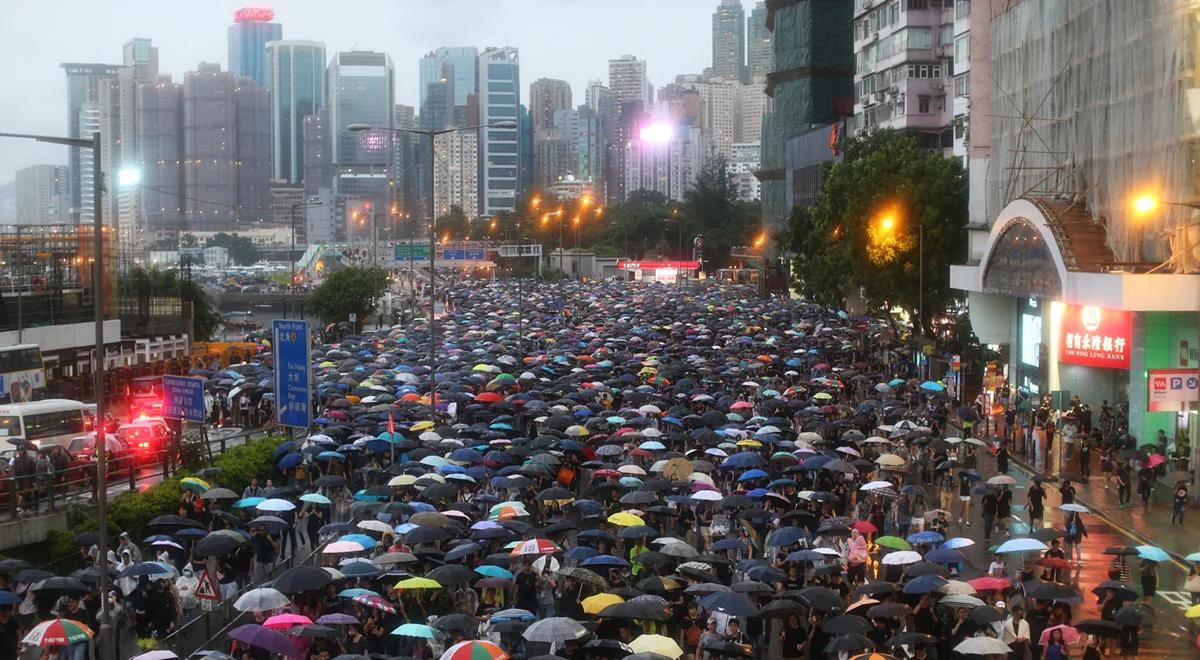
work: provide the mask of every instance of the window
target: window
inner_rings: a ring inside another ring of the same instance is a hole
[[[962,97],[969,96],[970,90],[970,74],[969,72],[958,75],[954,79],[954,95],[957,97]]]
[[[492,167],[488,169],[488,176],[495,178],[515,178],[517,174],[516,168],[498,168]]]
[[[928,0],[907,0],[907,10],[923,10],[928,9],[929,5]]]
[[[954,28],[953,24],[945,24],[940,27],[938,44],[939,48],[943,46],[950,46],[953,42],[953,34]]]
[[[971,4],[970,0],[957,0],[955,4],[955,20],[964,18],[970,16]]]
[[[491,80],[514,80],[515,67],[510,64],[489,63],[488,68],[488,78]]]
[[[516,96],[512,94],[488,94],[488,104],[499,105],[516,105],[517,101]]]
[[[24,416],[25,422],[26,439],[31,441],[59,435],[74,434],[80,434],[84,432],[83,416],[81,410],[44,413]]]
[[[929,69],[928,65],[918,65],[918,78],[929,78]]]
[[[907,29],[908,40],[907,38],[907,47],[910,49],[928,49],[932,48],[932,29],[928,27],[911,27]]]
[[[930,111],[930,96],[924,95],[919,95],[918,98],[918,113],[923,114],[928,114]]]
[[[970,54],[970,35],[966,34],[957,38],[954,43],[954,63],[965,63],[969,62]]]
[[[930,78],[938,79],[942,77],[940,65],[930,65]]]
[[[497,107],[488,107],[488,115],[492,118],[516,117],[516,106],[497,106]]]
[[[514,154],[518,152],[518,145],[514,143],[503,143],[499,144],[495,143],[489,143],[488,150],[491,153],[512,153]]]

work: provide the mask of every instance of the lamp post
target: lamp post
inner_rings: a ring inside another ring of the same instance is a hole
[[[94,385],[96,404],[96,420],[104,420],[106,412],[104,397],[104,346],[103,323],[104,318],[103,293],[104,286],[102,202],[103,184],[101,173],[101,134],[95,131],[90,139],[11,133],[0,133],[0,137],[25,139],[92,150],[93,204],[93,277],[95,359],[94,370]],[[95,424],[95,445],[97,480],[97,517],[100,533],[98,537],[98,561],[105,562],[107,555],[107,453],[104,424]],[[100,609],[98,634],[101,658],[107,660],[112,657],[113,649],[111,645],[112,628],[108,600],[108,573],[102,566],[99,575]]]
[[[463,130],[475,130],[483,128],[517,129],[518,123],[510,120],[481,125],[430,130],[375,126],[357,123],[347,125],[346,130],[353,132],[372,131],[372,130],[421,135],[429,138],[430,206],[431,217],[429,237],[430,283],[430,306],[428,319],[430,335],[429,345],[430,371],[430,407],[436,415],[436,374],[437,366],[436,351],[437,347],[435,309],[436,305],[436,232],[435,181],[436,157],[435,140],[437,136]]]

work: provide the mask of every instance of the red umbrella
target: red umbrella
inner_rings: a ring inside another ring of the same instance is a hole
[[[474,398],[477,403],[495,403],[503,400],[503,396],[496,392],[489,392],[491,391],[481,393]]]
[[[978,591],[1001,590],[1007,589],[1011,586],[1011,582],[1007,578],[989,577],[980,577],[968,581],[969,584]]]
[[[875,533],[878,531],[877,527],[868,521],[864,520],[855,520],[851,525],[851,529],[857,530],[863,534],[870,534]]]
[[[1038,560],[1036,563],[1041,566],[1054,569],[1066,569],[1070,568],[1071,564],[1068,560],[1060,558],[1049,557],[1045,557]]]

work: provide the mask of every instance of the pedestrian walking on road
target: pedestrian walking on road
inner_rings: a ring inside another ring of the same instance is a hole
[[[1140,564],[1141,574],[1140,578],[1143,595],[1143,604],[1150,605],[1152,600],[1156,593],[1157,585],[1157,563],[1148,559],[1143,559]]]
[[[1041,528],[1043,524],[1044,514],[1044,505],[1045,491],[1040,476],[1034,476],[1033,484],[1027,491],[1027,506],[1030,517],[1030,529],[1035,530]]]
[[[1138,492],[1142,501],[1143,507],[1148,507],[1153,487],[1155,476],[1154,469],[1147,464],[1143,464],[1138,471]]]
[[[1181,528],[1184,524],[1184,516],[1188,503],[1189,496],[1187,487],[1184,482],[1179,482],[1176,486],[1173,498],[1172,524],[1178,523]]]
[[[1129,506],[1131,495],[1131,484],[1132,474],[1129,464],[1122,459],[1118,464],[1116,472],[1117,476],[1118,498],[1120,508],[1125,508]]]
[[[1069,560],[1073,554],[1076,566],[1082,566],[1081,555],[1083,539],[1087,537],[1088,534],[1081,517],[1077,512],[1070,512],[1065,525],[1066,533],[1064,539],[1066,542],[1066,555]]]

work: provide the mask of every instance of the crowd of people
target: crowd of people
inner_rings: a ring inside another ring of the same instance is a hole
[[[236,493],[220,487],[220,474],[189,480],[178,510],[151,523],[155,535],[138,544],[123,537],[103,563],[87,542],[80,547],[84,564],[106,567],[117,579],[113,599],[139,638],[163,638],[198,614],[197,592],[209,573],[243,619],[204,649],[243,660],[384,657],[463,658],[850,658],[869,652],[900,658],[969,657],[1051,660],[1137,656],[1153,567],[1167,556],[1157,548],[1116,548],[1108,582],[1077,584],[1088,511],[1073,501],[1070,479],[1057,483],[1063,507],[1047,509],[1042,479],[1020,480],[1009,471],[1006,435],[981,438],[940,381],[922,379],[886,323],[719,285],[682,292],[672,286],[617,283],[524,287],[503,281],[454,288],[455,306],[438,324],[439,362],[432,372],[427,363],[429,334],[424,322],[345,337],[313,349],[317,417],[305,438],[278,444],[275,469]],[[10,581],[25,631],[41,620],[95,622],[98,594],[47,588],[60,578],[19,573]],[[240,372],[255,383],[273,364],[268,348]],[[1133,563],[1140,563],[1142,595],[1127,580]],[[67,647],[42,646],[90,653],[86,637]],[[0,607],[0,643],[7,644],[4,613]]]

